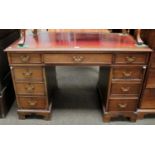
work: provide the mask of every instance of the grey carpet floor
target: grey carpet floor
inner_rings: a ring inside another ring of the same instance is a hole
[[[143,120],[139,120],[135,123],[133,123],[129,121],[125,118],[120,118],[114,119],[109,123],[103,123],[102,120],[102,113],[100,103],[99,105],[98,95],[96,91],[96,86],[98,78],[98,67],[57,67],[57,74],[58,84],[59,88],[56,93],[53,105],[52,119],[49,121],[43,120],[39,118],[28,118],[25,120],[19,120],[16,112],[17,106],[16,108],[16,103],[14,103],[8,114],[6,118],[2,119],[0,119],[0,124],[13,125],[51,125],[49,124],[58,125],[105,125],[103,124],[110,125],[126,125],[151,124],[155,124],[155,116],[149,116]]]

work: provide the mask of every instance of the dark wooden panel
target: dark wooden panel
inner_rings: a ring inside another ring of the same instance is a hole
[[[15,99],[15,95],[14,90],[12,85],[12,81],[10,80],[8,80],[8,82],[6,86],[7,87],[2,88],[4,89],[0,92],[0,118],[3,117],[5,117],[12,105]]]
[[[151,54],[151,67],[154,68],[155,68],[155,52]]]
[[[154,109],[155,107],[155,89],[146,89],[143,95],[143,97],[140,108],[145,109]]]
[[[146,88],[155,88],[155,69],[150,69],[148,75]]]

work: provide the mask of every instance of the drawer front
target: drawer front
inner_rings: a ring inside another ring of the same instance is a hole
[[[12,69],[15,81],[43,81],[43,69],[40,67],[17,67]]]
[[[139,108],[148,109],[154,109],[155,107],[155,89],[146,89],[143,95],[142,102],[141,103],[141,107]]]
[[[18,97],[18,104],[19,108],[26,109],[47,109],[48,105],[45,97]]]
[[[113,83],[111,89],[111,94],[114,95],[122,95],[120,94],[126,95],[124,94],[129,95],[138,95],[140,91],[140,84],[138,83],[139,84],[135,83]]]
[[[24,95],[22,94],[31,95],[45,95],[45,91],[44,84],[40,83],[42,84],[38,83],[16,83],[15,86],[16,84],[15,88],[16,86],[16,93],[19,94]]]
[[[109,112],[110,111],[136,111],[137,107],[138,100],[136,99],[110,99],[108,107]]]
[[[123,80],[121,79],[126,80],[124,79],[131,80],[129,79],[133,80],[131,79],[135,80],[135,79],[139,80],[143,79],[143,75],[144,69],[143,71],[142,67],[114,67],[113,70],[112,79],[119,79]]]
[[[40,54],[11,54],[9,55],[10,61],[10,63],[13,64],[23,64],[32,63],[32,64],[36,63],[38,63],[36,64],[41,63],[41,58]]]
[[[90,64],[111,64],[112,62],[112,54],[44,54],[44,63],[48,63],[53,64],[51,63],[58,64],[75,64],[79,63]]]
[[[148,72],[148,76],[146,88],[155,88],[155,69],[150,69],[149,74]]]
[[[145,54],[116,54],[115,63],[118,64],[147,64],[147,55]]]

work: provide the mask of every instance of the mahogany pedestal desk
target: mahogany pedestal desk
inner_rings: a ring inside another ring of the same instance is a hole
[[[43,116],[46,120],[50,119],[52,104],[52,97],[57,86],[56,77],[56,72],[55,68],[57,65],[74,66],[99,66],[99,76],[97,88],[98,92],[99,92],[103,110],[103,120],[107,122],[113,117],[122,116],[130,118],[131,121],[136,121],[136,115],[140,99],[143,86],[143,83],[148,65],[150,56],[152,50],[146,46],[138,46],[135,41],[130,35],[126,35],[110,33],[96,32],[98,33],[58,32],[41,32],[34,38],[32,34],[27,34],[24,46],[19,46],[17,41],[5,50],[7,52],[16,94],[16,98],[18,106],[18,114],[20,119],[24,119],[28,115],[34,114]]]

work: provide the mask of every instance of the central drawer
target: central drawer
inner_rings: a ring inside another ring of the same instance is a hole
[[[16,89],[16,93],[21,95],[25,95],[23,94],[28,95],[45,95],[45,91],[44,84],[42,83],[16,83],[15,85]]]
[[[127,82],[129,83],[125,82],[126,83],[121,82],[119,83],[113,83],[111,87],[111,95],[122,95],[120,94],[127,95],[136,95],[137,96],[140,92],[140,87],[141,89],[140,85],[141,87],[140,83],[133,83]]]
[[[18,97],[18,104],[19,108],[26,109],[47,109],[48,107],[48,105],[45,97]]]
[[[49,64],[81,64],[79,63],[84,64],[111,64],[112,62],[112,54],[44,54],[43,59],[44,63]]]

